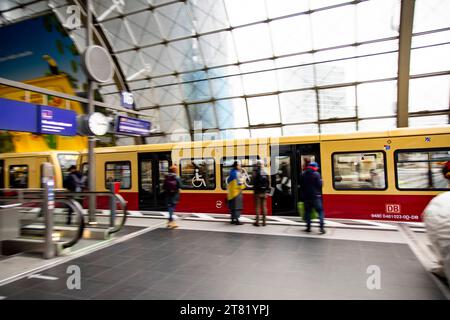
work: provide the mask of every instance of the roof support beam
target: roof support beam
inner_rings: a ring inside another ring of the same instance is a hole
[[[397,103],[397,127],[408,127],[409,84],[410,72],[410,64],[411,48],[414,13],[415,0],[402,0],[401,5],[400,30],[399,42],[398,65]]]

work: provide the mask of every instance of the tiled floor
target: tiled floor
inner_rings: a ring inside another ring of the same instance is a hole
[[[152,231],[44,271],[40,275],[57,277],[57,280],[23,279],[0,288],[0,295],[10,299],[444,299],[444,297],[406,244],[316,238],[176,229],[178,230],[157,229]],[[78,265],[81,270],[81,290],[69,290],[66,283],[69,276],[66,272],[68,265]],[[381,289],[369,290],[366,285],[368,277],[367,268],[372,265],[379,266],[381,273]]]

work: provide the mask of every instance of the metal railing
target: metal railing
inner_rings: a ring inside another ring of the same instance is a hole
[[[115,206],[118,202],[123,213],[122,218],[119,224],[113,226],[107,231],[109,235],[116,233],[122,229],[126,222],[128,214],[127,205],[127,201],[119,194],[111,192],[69,192],[65,189],[55,189],[55,199],[61,202],[60,200],[70,198],[87,198],[90,196],[105,196],[114,199],[114,201],[108,203],[113,203]],[[16,200],[20,203],[31,202],[27,200],[42,200],[43,189],[35,188],[37,189],[0,189],[0,201]],[[111,212],[115,212],[115,207],[110,207]],[[76,204],[82,209],[79,203]]]

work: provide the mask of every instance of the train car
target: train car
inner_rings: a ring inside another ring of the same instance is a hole
[[[296,215],[300,191],[299,178],[307,161],[318,161],[323,180],[323,197],[325,214],[329,218],[366,219],[404,221],[421,221],[421,213],[431,198],[441,192],[450,190],[449,181],[442,175],[442,169],[450,159],[450,126],[429,128],[405,128],[386,131],[343,134],[327,134],[292,137],[213,141],[99,148],[95,150],[96,187],[98,191],[107,191],[109,182],[120,182],[120,192],[128,202],[130,210],[165,210],[162,182],[172,163],[178,167],[183,186],[177,210],[183,212],[227,213],[226,200],[226,179],[234,160],[238,160],[242,164],[246,187],[244,191],[244,214],[254,214],[251,176],[256,161],[261,160],[270,174],[272,190],[268,202],[268,214],[282,216]],[[84,172],[87,168],[87,156],[84,152],[79,160]],[[97,202],[100,207],[107,207],[106,198]]]
[[[63,188],[63,181],[69,167],[78,164],[79,152],[69,151],[50,151],[47,152],[13,153],[6,153],[0,154],[0,189],[7,188],[11,189],[28,188],[41,188],[41,164],[45,162],[49,162],[53,164],[55,169],[55,188]]]

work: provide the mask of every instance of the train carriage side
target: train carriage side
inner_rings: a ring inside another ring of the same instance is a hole
[[[324,181],[323,192],[324,209],[328,218],[368,219],[419,222],[421,218],[422,211],[433,197],[443,191],[449,190],[448,180],[443,177],[442,169],[446,162],[450,160],[450,138],[449,127],[432,129],[399,129],[390,131],[385,134],[370,133],[357,135],[353,138],[342,136],[326,136],[322,138],[322,159],[331,165],[323,166],[322,172]]]

